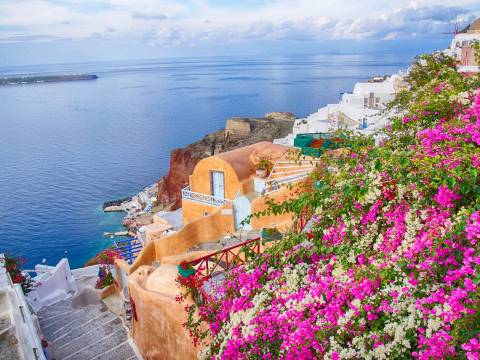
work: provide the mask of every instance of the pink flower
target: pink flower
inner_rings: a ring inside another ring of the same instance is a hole
[[[473,155],[471,159],[472,165],[475,168],[480,168],[480,157],[476,155]]]
[[[472,240],[472,244],[476,244],[476,240],[480,238],[480,211],[474,211],[470,217],[467,221],[465,229],[467,239]]]
[[[434,88],[434,92],[437,94],[441,92],[446,86],[447,85],[443,82],[442,82]]]
[[[467,359],[470,360],[479,360],[480,358],[480,341],[476,338],[472,338],[466,343],[461,345],[462,351],[463,349],[466,353]]]
[[[462,197],[451,190],[446,186],[445,185],[441,185],[438,189],[438,193],[434,196],[434,200],[440,205],[446,208],[453,208],[454,206],[453,201],[455,201],[461,199]]]

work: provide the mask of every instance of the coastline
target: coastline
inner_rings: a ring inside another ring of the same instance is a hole
[[[218,130],[206,135],[203,139],[194,142],[183,148],[171,150],[169,172],[156,183],[146,187],[135,196],[105,202],[103,206],[103,212],[121,212],[126,213],[122,221],[122,225],[126,230],[127,235],[141,239],[146,226],[154,223],[154,216],[158,213],[169,214],[181,208],[181,190],[188,185],[189,177],[193,172],[195,165],[203,158],[266,140],[280,145],[294,146],[294,136],[303,130],[307,133],[317,132],[332,131],[346,125],[340,123],[337,116],[330,117],[329,107],[341,107],[345,102],[344,97],[352,94],[346,92],[342,94],[339,104],[328,104],[316,112],[304,118],[299,119],[289,112],[269,112],[263,118],[231,117],[226,120],[225,129]],[[371,111],[368,116],[379,116],[374,126],[365,126],[365,120],[360,121],[360,127],[351,129],[367,134],[374,130],[384,126],[385,113],[382,115],[382,107],[376,105],[372,108],[368,107]],[[366,83],[374,85],[394,81],[400,83],[403,75],[401,70],[396,73],[388,75],[374,75]],[[279,132],[269,129],[266,136],[262,131],[261,124],[273,125],[274,128],[285,121],[288,125]],[[107,232],[111,239],[117,236],[125,236],[125,231]],[[317,114],[321,114],[327,108],[327,117],[324,113],[319,119],[310,119]],[[304,126],[313,120],[318,126]],[[393,92],[397,91],[398,86],[392,86]],[[356,82],[353,92],[359,83]]]
[[[224,98],[208,100],[214,106],[205,108],[206,96],[215,95],[219,90],[208,90],[201,98],[199,106],[186,104],[186,108],[177,111],[173,108],[181,98],[200,96],[198,90],[168,90],[184,83],[167,73],[164,82],[159,82],[148,73],[137,72],[134,78],[115,72],[114,76],[97,67],[89,71],[101,75],[101,81],[72,84],[54,83],[43,86],[2,86],[3,129],[4,145],[13,149],[14,129],[30,129],[22,135],[29,140],[22,147],[22,157],[15,158],[11,152],[2,152],[2,158],[7,166],[1,179],[10,200],[2,207],[4,214],[14,207],[23,220],[10,218],[4,233],[5,248],[29,259],[29,266],[40,263],[45,256],[49,263],[56,263],[63,255],[66,249],[71,256],[73,266],[80,266],[92,255],[112,242],[101,234],[112,230],[119,231],[124,213],[103,214],[102,201],[134,195],[145,185],[155,183],[162,174],[168,175],[169,154],[172,149],[192,142],[207,133],[225,127],[225,119],[234,114],[259,116],[268,110],[281,108],[282,104],[301,118],[315,111],[318,106],[337,100],[338,94],[352,88],[355,80],[340,78],[334,85],[334,90],[322,91],[327,81],[304,82],[293,85],[271,85],[261,81],[216,81],[217,75],[203,75],[195,84],[199,86],[213,82],[220,88]],[[387,64],[392,71],[385,72],[382,64],[379,71],[359,67],[357,63],[342,65],[342,69],[358,72],[365,79],[367,73],[394,73],[398,66],[396,61]],[[303,66],[301,71],[280,75],[287,80],[323,71],[319,65],[312,68]],[[64,167],[54,154],[58,146],[77,156]],[[63,70],[54,65],[37,69],[46,73],[80,73],[80,67],[70,67]],[[30,181],[36,185],[18,193],[10,179],[16,179],[20,182]],[[162,109],[152,93],[155,89],[164,93],[167,105]],[[259,91],[260,96],[246,100],[238,99],[235,93]],[[282,96],[273,101],[270,94],[273,87],[282,89]],[[132,104],[141,97],[145,103],[145,113]],[[30,73],[31,68],[6,69],[12,73]],[[35,138],[29,134],[40,130],[45,136]],[[55,145],[45,141],[50,136],[55,136]],[[116,174],[123,174],[127,166],[129,174],[120,179]],[[64,89],[73,86],[75,93],[65,93]],[[6,106],[14,95],[17,100],[12,106]],[[48,222],[50,226],[39,233],[38,229]],[[129,133],[140,141],[127,141]],[[258,67],[254,66],[248,69],[255,75]],[[16,244],[19,231],[24,235]],[[23,175],[28,173],[32,174],[31,179]],[[135,61],[132,66],[142,68]],[[198,119],[189,126],[190,119]],[[333,73],[341,75],[344,70]],[[23,172],[16,171],[19,165]],[[32,199],[38,200],[30,206]],[[57,217],[58,209],[63,209]],[[37,164],[43,164],[41,170]]]
[[[37,84],[44,83],[60,82],[77,81],[94,80],[98,79],[98,76],[94,74],[75,74],[71,75],[55,75],[33,76],[22,76],[4,77],[0,77],[0,86],[19,85]]]

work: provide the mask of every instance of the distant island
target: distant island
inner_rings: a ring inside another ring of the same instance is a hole
[[[27,76],[5,77],[0,77],[0,85],[7,85],[30,84],[36,83],[59,82],[67,81],[88,80],[94,80],[98,78],[98,76],[93,74],[75,74],[73,75],[57,75],[35,76]]]

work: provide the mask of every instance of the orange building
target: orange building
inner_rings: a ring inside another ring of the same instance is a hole
[[[256,144],[237,149],[201,160],[196,166],[189,180],[189,186],[182,191],[182,207],[184,224],[187,224],[199,218],[208,216],[221,208],[221,212],[225,217],[225,221],[230,224],[229,230],[233,232],[239,229],[243,220],[252,214],[252,201],[262,195],[266,179],[256,177],[256,165],[262,159],[267,159],[273,163],[288,156],[293,150],[292,148],[267,142],[261,142]],[[244,228],[249,228],[248,223]]]
[[[155,224],[147,233],[145,245],[133,264],[129,265],[123,260],[116,260],[116,279],[120,289],[128,293],[132,306],[131,336],[145,359],[195,359],[197,350],[193,347],[190,337],[181,324],[186,321],[186,315],[181,304],[174,301],[180,290],[175,283],[177,272],[177,266],[182,260],[190,261],[211,253],[211,251],[196,251],[197,246],[206,243],[218,242],[222,237],[241,228],[260,229],[264,227],[288,227],[292,222],[292,214],[286,214],[278,216],[270,215],[252,218],[249,224],[243,225],[242,221],[250,215],[268,209],[268,199],[280,202],[293,196],[294,190],[291,185],[304,179],[314,167],[311,159],[301,162],[296,162],[289,159],[294,148],[287,147],[266,142],[262,142],[204,159],[198,163],[190,177],[189,186],[182,191],[183,227],[177,232],[166,235],[163,224]],[[268,177],[258,177],[256,169],[261,159],[269,159],[273,166]]]

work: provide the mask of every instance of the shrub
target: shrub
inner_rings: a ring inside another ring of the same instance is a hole
[[[32,286],[32,282],[30,278],[25,276],[21,270],[21,266],[25,264],[26,260],[22,258],[16,257],[9,255],[5,255],[5,266],[6,270],[9,274],[13,282],[13,283],[21,285],[23,293],[26,294],[30,292]]]

